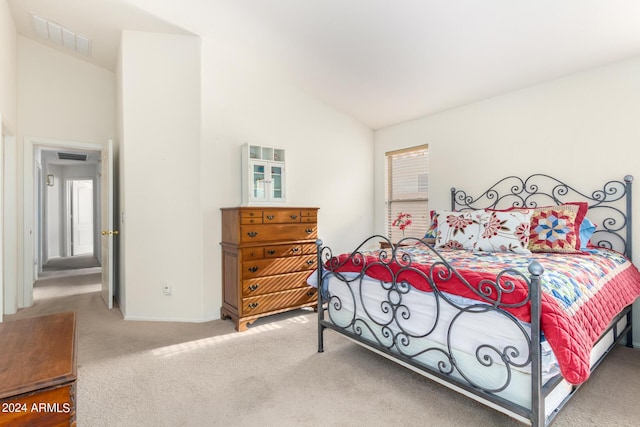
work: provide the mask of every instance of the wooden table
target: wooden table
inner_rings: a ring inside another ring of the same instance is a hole
[[[76,389],[77,371],[76,348],[76,316],[74,311],[0,323],[0,426],[76,426]]]

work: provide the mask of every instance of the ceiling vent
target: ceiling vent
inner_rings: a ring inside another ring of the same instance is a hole
[[[70,153],[58,152],[57,155],[58,155],[58,159],[63,160],[86,161],[88,156],[87,154]]]
[[[32,15],[33,18],[34,28],[37,35],[54,43],[76,52],[85,56],[90,56],[91,52],[91,40],[81,35],[77,34],[58,24],[47,20],[35,15]]]

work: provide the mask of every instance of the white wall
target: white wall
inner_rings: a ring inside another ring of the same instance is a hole
[[[22,36],[18,36],[18,95],[17,99],[18,125],[16,154],[17,176],[14,182],[18,199],[18,228],[20,232],[18,239],[18,265],[24,265],[24,260],[34,255],[24,248],[23,242],[31,235],[34,225],[30,214],[23,222],[24,212],[31,212],[33,208],[30,198],[24,199],[23,194],[27,189],[23,186],[24,174],[24,152],[27,139],[36,145],[40,141],[62,141],[81,146],[87,145],[87,149],[95,150],[96,146],[101,146],[114,137],[115,129],[115,74],[69,55],[47,47]],[[18,305],[23,306],[29,302],[23,291],[23,285],[26,275],[24,269],[19,269],[18,274]]]
[[[0,126],[15,132],[17,127],[17,68],[16,29],[6,0],[0,0],[0,115],[2,119]]]
[[[319,236],[336,250],[347,250],[372,232],[373,164],[373,133],[369,128],[311,96],[292,82],[285,73],[258,52],[235,41],[217,37],[217,24],[228,25],[217,5],[198,1],[190,5],[204,11],[200,14],[184,13],[190,6],[172,1],[127,0],[143,9],[202,37],[202,138],[200,155],[201,183],[203,282],[202,309],[204,319],[219,318],[222,297],[221,274],[221,207],[236,206],[241,203],[241,147],[245,142],[283,147],[287,150],[287,205],[319,207]],[[123,179],[125,192],[130,190],[126,167]],[[125,253],[126,260],[131,260],[131,254]]]
[[[122,139],[120,143],[121,170],[124,177],[124,192],[121,196],[121,209],[126,217],[120,231],[121,244],[126,254],[121,292],[125,293],[123,313],[127,319],[174,320],[201,320],[203,315],[202,300],[202,225],[200,151],[200,39],[195,37],[128,31],[123,31],[121,44],[122,124]],[[162,291],[165,284],[173,287],[173,295],[165,296]]]
[[[16,29],[6,0],[0,0],[0,147],[2,151],[2,166],[3,177],[12,177],[14,172],[15,134],[17,127],[17,66]],[[4,204],[0,224],[3,229],[0,233],[2,245],[0,249],[2,264],[0,268],[0,323],[2,320],[2,314],[13,314],[17,309],[18,261],[16,255],[16,231],[18,227],[16,215],[15,196],[14,180],[3,178],[0,192]]]
[[[127,319],[176,320],[205,320],[219,318],[221,303],[221,207],[236,206],[241,203],[240,162],[241,145],[247,142],[284,147],[287,151],[288,205],[320,207],[320,236],[329,244],[345,251],[371,233],[372,225],[371,210],[373,157],[372,133],[369,129],[289,84],[249,54],[221,46],[215,40],[203,39],[201,51],[195,52],[192,37],[126,31],[123,35],[118,78],[122,83],[122,130],[120,147],[121,165],[121,198],[125,221],[120,227],[123,256],[120,304]],[[173,296],[161,295],[164,283],[173,286]],[[195,70],[195,58],[188,55],[201,53],[202,59]]]
[[[20,75],[18,93],[19,134],[25,136],[103,144],[109,139],[113,139],[115,130],[115,76],[113,72],[101,68],[23,37],[18,36],[18,70]]]
[[[121,250],[125,260],[122,273],[124,290],[119,298],[127,318],[197,320],[218,319],[221,301],[220,207],[240,204],[240,147],[245,141],[286,147],[288,158],[288,204],[320,207],[320,237],[337,250],[346,250],[371,232],[373,223],[371,214],[373,157],[372,132],[367,127],[306,94],[252,54],[205,39],[202,48],[201,77],[195,78],[190,56],[183,70],[176,58],[193,51],[172,43],[180,37],[125,32],[117,82],[114,75],[21,37],[18,41],[21,79],[19,106],[22,135],[102,143],[117,132],[121,163],[120,176],[125,223],[121,224]],[[84,93],[89,95],[95,102],[113,106],[111,114],[105,113],[99,123],[92,122],[96,105],[84,106],[85,100],[67,102],[67,96],[74,99]],[[166,281],[174,287],[174,295],[166,298],[159,290]],[[150,179],[149,171],[157,168],[165,179]],[[187,247],[193,250],[193,258],[185,260]],[[116,93],[119,97],[117,111],[120,123],[116,123]],[[63,94],[55,88],[61,85],[65,88]],[[77,123],[70,121],[69,117],[81,118]],[[175,228],[176,235],[164,233]]]
[[[250,53],[205,37],[202,50],[202,146],[201,161],[202,175],[204,280],[205,292],[203,301],[206,318],[218,318],[221,305],[221,207],[238,206],[241,202],[241,147],[245,142],[286,148],[287,205],[319,207],[319,238],[336,250],[349,250],[372,232],[373,163],[372,131],[357,121],[312,97],[289,83],[278,73]]]
[[[44,222],[44,232],[43,241],[45,248],[43,263],[50,258],[64,256],[63,210],[63,193],[62,166],[58,165],[45,165],[44,175],[50,174],[54,174],[54,186],[44,186],[45,191]]]
[[[610,179],[621,179],[629,173],[640,180],[640,129],[638,117],[640,110],[640,57],[549,82],[377,131],[375,135],[376,176],[375,205],[375,229],[384,231],[384,153],[391,149],[428,143],[430,148],[430,207],[449,208],[449,190],[452,186],[465,189],[468,193],[480,192],[501,177],[513,174],[525,177],[533,173],[547,173],[584,190],[594,190]],[[634,227],[634,251],[637,263],[640,259],[640,227]],[[640,347],[640,316],[635,316],[635,345]],[[640,303],[635,304],[640,312]]]

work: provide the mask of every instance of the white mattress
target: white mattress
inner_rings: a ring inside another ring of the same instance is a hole
[[[530,335],[530,325],[522,322],[515,323],[496,311],[459,314],[461,310],[456,307],[465,307],[479,302],[461,297],[445,294],[443,298],[436,298],[433,293],[423,292],[409,286],[401,292],[389,291],[389,284],[383,284],[378,280],[365,277],[360,284],[359,278],[349,286],[334,276],[328,279],[328,294],[334,297],[327,305],[329,320],[338,326],[345,327],[353,322],[354,308],[356,319],[371,318],[380,323],[387,324],[393,334],[385,335],[379,325],[372,332],[363,327],[362,337],[377,345],[382,344],[397,353],[398,349],[392,346],[392,338],[402,330],[409,335],[425,335],[433,326],[436,314],[439,309],[439,324],[427,337],[419,338],[410,337],[408,345],[400,345],[401,352],[428,366],[437,367],[439,362],[446,361],[444,354],[436,350],[419,355],[420,351],[430,347],[448,351],[446,336],[451,320],[458,315],[451,333],[451,353],[463,371],[466,379],[485,388],[491,388],[505,383],[506,368],[495,352],[487,350],[486,354],[492,356],[493,365],[489,367],[480,365],[476,356],[476,347],[486,343],[500,349],[511,346],[519,350],[520,357],[513,357],[512,361],[527,366],[513,367],[508,387],[494,394],[526,408],[531,406],[530,364],[525,362],[528,353],[526,341],[522,334]],[[549,416],[575,388],[562,379],[545,398],[545,416]],[[543,340],[541,344],[543,384],[559,373],[559,366],[548,343]],[[614,332],[610,329],[594,347],[591,353],[591,365],[601,358],[614,342]],[[456,390],[525,422],[524,418],[475,395],[453,386]],[[390,300],[397,306],[406,306],[407,319],[399,313],[394,317],[383,303]],[[308,284],[317,288],[317,276],[314,272],[308,279]],[[617,330],[623,330],[627,320],[623,319],[618,322]],[[357,273],[341,273],[349,280],[356,278]],[[361,296],[359,287],[367,287],[366,297]],[[436,377],[430,376],[433,380],[449,385]],[[455,371],[451,376],[461,378]],[[413,370],[413,366],[400,363]],[[356,320],[356,325],[364,325]],[[513,337],[521,337],[514,341]]]
[[[530,325],[514,321],[497,311],[473,312],[463,312],[458,308],[479,302],[455,296],[445,295],[452,300],[448,303],[444,297],[436,298],[433,293],[420,291],[410,286],[400,292],[385,289],[379,280],[365,278],[351,283],[352,293],[346,283],[332,276],[328,282],[329,295],[333,297],[328,304],[329,321],[343,328],[352,322],[355,307],[356,319],[370,318],[381,324],[387,325],[392,334],[384,334],[383,326],[373,325],[374,330],[370,330],[357,320],[355,326],[362,326],[362,338],[380,344],[395,352],[401,352],[430,367],[435,367],[444,362],[447,369],[451,366],[444,352],[448,353],[447,336],[451,322],[456,317],[450,332],[450,351],[466,380],[485,389],[493,390],[508,386],[494,394],[526,407],[530,405],[531,393],[527,338],[530,333]],[[542,341],[542,361],[543,383],[560,372],[558,364],[547,342]],[[511,362],[522,367],[512,365],[509,373],[497,352],[482,346],[488,344],[502,351],[510,346],[517,350],[518,356],[509,351]],[[494,362],[489,366],[483,366],[475,355],[478,348],[482,355],[487,355]],[[398,340],[398,346],[393,346],[393,338],[404,330],[409,341]],[[383,303],[392,300],[398,312],[393,317],[391,305]],[[460,372],[453,370],[452,376],[461,378]],[[367,290],[363,297],[360,293],[361,285]],[[433,325],[439,310],[439,324]],[[311,279],[309,284],[315,286],[315,280]]]

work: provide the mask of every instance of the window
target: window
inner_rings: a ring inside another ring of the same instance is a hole
[[[386,153],[387,169],[387,187],[386,192],[387,218],[387,235],[394,243],[404,237],[413,237],[422,238],[429,226],[428,192],[428,145],[420,146]],[[402,214],[408,214],[408,216],[398,217]]]

